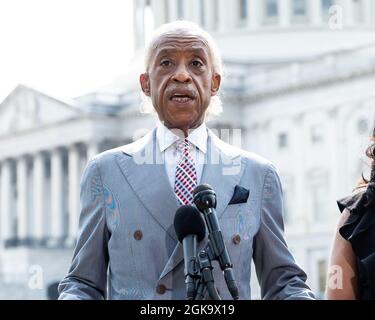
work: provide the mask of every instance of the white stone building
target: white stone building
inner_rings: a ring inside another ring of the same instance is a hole
[[[114,81],[113,85],[70,102],[59,101],[24,86],[17,87],[0,105],[0,298],[15,297],[45,298],[45,287],[52,281],[57,281],[65,274],[71,259],[79,211],[79,179],[87,159],[99,151],[129,142],[153,127],[153,117],[139,114],[138,74],[142,71],[144,44],[153,28],[179,17],[195,21],[205,27],[217,39],[226,67],[226,74],[223,85],[224,114],[208,123],[210,127],[220,129],[241,129],[242,147],[260,154],[274,162],[280,173],[284,187],[286,235],[289,246],[308,275],[308,282],[314,291],[322,296],[332,235],[339,215],[335,200],[351,192],[362,171],[368,170],[362,159],[375,118],[375,95],[372,91],[375,83],[375,2],[371,0],[231,0],[134,0],[136,56],[129,66],[129,73]],[[42,290],[36,284],[40,274],[44,275]],[[253,276],[255,297],[260,296]]]
[[[88,159],[103,150],[130,142],[133,138],[134,129],[121,123],[123,118],[116,116],[121,107],[108,105],[102,108],[93,104],[86,108],[75,102],[66,103],[54,99],[27,87],[20,85],[0,104],[0,161],[1,165],[0,192],[0,298],[13,297],[7,290],[12,290],[14,284],[19,285],[14,297],[29,298],[45,297],[45,287],[51,282],[60,280],[67,271],[72,255],[72,250],[77,232],[79,212],[79,182],[84,167]],[[43,288],[30,289],[29,282],[33,283],[39,279],[43,279]],[[136,119],[132,119],[135,128],[140,126]]]

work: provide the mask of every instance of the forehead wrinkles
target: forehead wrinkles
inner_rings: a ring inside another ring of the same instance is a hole
[[[155,42],[152,48],[152,54],[155,58],[159,53],[160,51],[169,50],[183,50],[196,51],[203,50],[207,56],[210,56],[210,49],[206,40],[198,36],[192,35],[163,35],[158,38]]]

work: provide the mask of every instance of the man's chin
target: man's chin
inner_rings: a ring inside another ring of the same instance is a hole
[[[193,119],[189,118],[182,118],[174,119],[171,121],[165,123],[168,128],[173,129],[185,131],[189,129],[195,128],[197,122],[195,118]]]

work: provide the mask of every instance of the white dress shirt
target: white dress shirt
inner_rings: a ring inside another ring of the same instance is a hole
[[[178,142],[185,138],[183,132],[178,129],[167,129],[162,122],[158,121],[156,136],[160,152],[165,165],[166,171],[172,190],[174,190],[176,168],[178,163],[182,157],[182,152],[177,147]],[[189,150],[191,155],[194,160],[197,177],[197,184],[199,184],[201,177],[205,160],[205,156],[207,151],[207,129],[204,121],[197,129],[190,130],[187,138],[190,143],[189,146]]]

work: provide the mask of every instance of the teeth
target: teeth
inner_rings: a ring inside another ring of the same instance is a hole
[[[185,103],[190,101],[191,99],[191,98],[183,96],[173,96],[171,100],[176,102]]]

